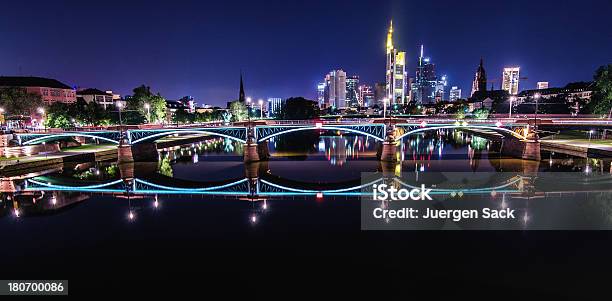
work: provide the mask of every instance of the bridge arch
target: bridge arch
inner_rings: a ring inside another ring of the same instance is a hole
[[[257,142],[262,142],[274,137],[294,132],[313,130],[329,130],[346,132],[358,134],[369,137],[379,141],[384,141],[384,135],[385,131],[383,125],[381,131],[382,135],[377,137],[376,133],[368,132],[357,128],[329,125],[323,125],[321,126],[306,126],[294,127],[283,129],[276,131],[268,133],[264,133],[262,137],[258,136]]]
[[[526,137],[510,129],[498,126],[482,125],[433,125],[431,126],[426,126],[411,130],[408,131],[395,139],[397,141],[398,141],[408,136],[415,134],[432,130],[447,129],[471,129],[469,128],[478,129],[486,129],[494,131],[499,133],[505,136],[511,136],[520,140],[526,140]]]
[[[115,139],[102,136],[94,135],[86,133],[74,132],[70,133],[61,133],[39,134],[35,134],[36,136],[35,138],[29,139],[19,144],[24,145],[31,145],[40,144],[44,142],[51,141],[59,140],[65,138],[83,137],[88,138],[97,139],[105,141],[116,144],[119,144],[118,136],[117,139]],[[18,135],[20,141],[23,139]],[[27,134],[22,136],[28,136]]]
[[[201,129],[176,129],[178,130],[144,131],[128,131],[128,135],[131,145],[147,141],[154,141],[160,138],[169,136],[177,134],[201,134],[214,136],[226,138],[242,143],[246,143],[246,139],[242,139],[236,135],[231,135],[230,133],[218,132],[209,130]],[[234,129],[234,130],[245,131],[244,135],[239,135],[246,137],[246,128]]]

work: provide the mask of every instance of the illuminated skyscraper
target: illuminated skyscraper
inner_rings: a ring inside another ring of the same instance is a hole
[[[443,76],[440,80],[436,75],[435,65],[431,61],[429,57],[424,57],[424,46],[421,45],[420,55],[418,60],[415,79],[411,84],[411,94],[412,100],[419,104],[431,104],[444,99],[444,91],[447,84],[446,76]]]
[[[326,107],[325,99],[325,95],[326,83],[325,81],[320,83],[317,86],[317,98],[319,107],[324,108]]]
[[[449,96],[449,100],[452,102],[457,101],[455,100],[461,99],[462,90],[457,87],[458,86],[454,86],[450,89]]]
[[[350,107],[351,106],[355,107],[359,106],[359,93],[358,89],[359,85],[359,76],[348,76],[346,79],[346,103],[347,101],[346,107]]]
[[[510,95],[514,95],[518,94],[519,88],[520,71],[520,67],[511,67],[509,68],[504,68],[502,79],[502,90],[507,91]]]
[[[337,109],[344,108],[346,107],[346,73],[342,70],[334,70],[327,74],[325,78],[324,99],[324,103],[326,107],[333,107]]]
[[[406,84],[407,76],[405,68],[405,52],[400,51],[393,46],[393,24],[391,20],[390,28],[388,32],[386,46],[386,97],[393,103],[404,104],[406,100]]]
[[[368,107],[373,106],[375,103],[375,94],[371,85],[360,85],[358,89],[359,91],[359,106],[363,106]]]
[[[472,95],[477,91],[486,91],[486,86],[487,82],[486,73],[483,64],[483,60],[481,57],[480,62],[479,67],[478,67],[473,80],[472,88],[470,96],[474,96]]]

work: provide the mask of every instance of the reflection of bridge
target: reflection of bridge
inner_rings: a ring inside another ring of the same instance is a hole
[[[266,122],[243,126],[195,126],[178,128],[144,129],[131,129],[126,131],[124,136],[118,131],[85,131],[30,133],[16,134],[18,142],[22,145],[33,145],[73,137],[88,138],[118,144],[130,151],[119,151],[120,160],[125,157],[129,157],[124,161],[138,160],[139,154],[148,153],[145,157],[156,159],[155,147],[146,147],[161,138],[174,135],[200,134],[227,138],[245,144],[245,161],[256,161],[267,158],[267,147],[257,146],[271,138],[286,134],[304,131],[335,131],[365,136],[383,142],[381,161],[395,161],[396,145],[398,141],[408,136],[432,130],[459,129],[500,134],[512,143],[507,144],[511,155],[526,159],[539,159],[539,144],[521,142],[535,142],[528,139],[530,120],[518,120],[514,119],[458,121],[454,120],[395,120],[388,122],[381,120],[370,120],[366,123],[350,122],[309,121],[293,122]],[[590,127],[607,128],[612,127],[610,123],[591,120],[580,123],[573,119],[568,123],[560,121],[540,122],[540,126],[549,128],[586,126]]]
[[[402,179],[393,177],[389,178],[380,175],[362,183],[358,180],[340,183],[318,184],[298,182],[271,176],[264,176],[260,178],[247,178],[230,180],[223,183],[186,183],[180,180],[174,181],[169,178],[164,181],[136,178],[128,180],[119,179],[103,183],[80,185],[78,183],[68,184],[61,180],[48,177],[38,177],[26,180],[24,191],[60,191],[98,193],[112,193],[119,194],[128,193],[145,195],[168,194],[178,195],[182,194],[201,195],[259,196],[263,197],[284,196],[359,196],[371,194],[371,189],[374,184],[385,183],[396,187],[409,189],[420,188],[420,185],[407,183],[407,181]],[[430,194],[435,195],[489,194],[493,191],[501,193],[515,193],[520,192],[522,177],[514,176],[487,187],[455,188],[434,187]],[[176,182],[164,184],[158,182],[167,182]]]

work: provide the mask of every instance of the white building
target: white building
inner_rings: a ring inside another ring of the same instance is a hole
[[[520,67],[509,67],[504,69],[502,77],[502,90],[507,91],[510,95],[514,95],[518,94],[519,90]]]
[[[537,82],[537,89],[548,89],[549,87],[549,82]]]
[[[326,107],[333,107],[337,109],[341,109],[346,107],[346,73],[342,70],[334,70],[326,75],[325,82],[326,85],[325,90],[325,100],[324,102]]]
[[[453,102],[459,99],[461,99],[462,90],[457,87],[458,86],[453,86],[450,91],[449,94],[449,101]]]
[[[96,89],[91,88],[87,89],[81,90],[76,93],[77,98],[82,98],[85,102],[89,103],[94,102],[102,106],[105,110],[113,107],[114,101],[116,98],[112,91],[103,91]],[[119,95],[116,97],[120,99]]]
[[[285,101],[281,98],[268,98],[267,103],[268,101],[267,110],[267,114],[268,118],[273,116],[279,112],[284,102]]]

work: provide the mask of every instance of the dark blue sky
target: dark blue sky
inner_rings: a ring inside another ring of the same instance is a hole
[[[534,0],[480,1],[225,1],[65,1],[6,1],[0,11],[0,75],[31,75],[52,77],[74,86],[114,90],[128,95],[134,87],[145,83],[171,100],[190,94],[199,102],[219,105],[238,96],[239,71],[243,70],[247,95],[257,98],[298,96],[316,97],[316,85],[331,68],[342,68],[350,74],[358,74],[367,84],[384,80],[384,41],[389,19],[393,18],[396,29],[396,45],[407,52],[409,73],[413,76],[419,43],[425,44],[426,55],[431,56],[439,72],[447,74],[451,85],[459,85],[467,94],[479,59],[483,55],[488,78],[499,78],[504,65],[520,65],[527,80],[521,82],[521,89],[533,88],[536,81],[550,81],[554,87],[571,81],[590,80],[596,67],[612,62],[612,24],[609,18],[612,7],[611,1],[540,1]]]

